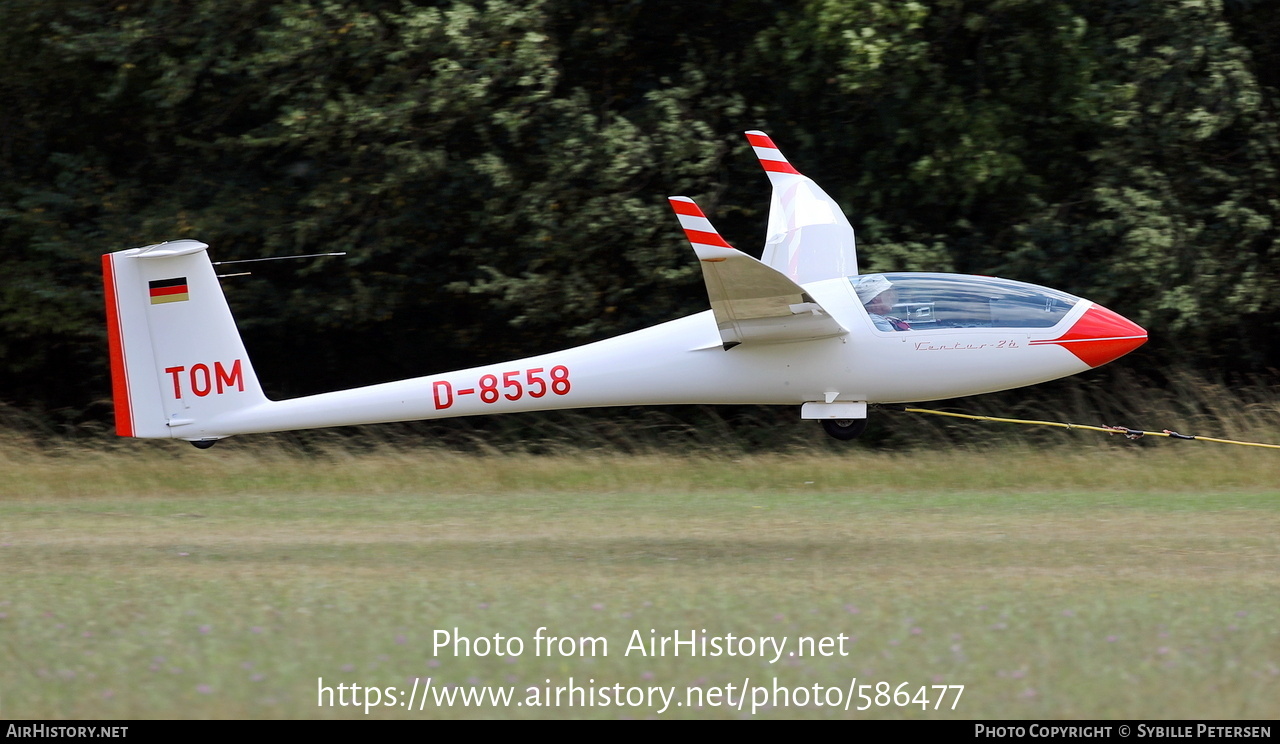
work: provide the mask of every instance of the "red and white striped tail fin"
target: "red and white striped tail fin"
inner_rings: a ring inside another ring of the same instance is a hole
[[[718,232],[695,202],[690,197],[669,197],[669,202],[673,209],[687,238],[701,261],[721,261],[732,255],[745,255],[733,248]]]
[[[858,274],[854,231],[837,203],[811,179],[799,172],[786,158],[768,135],[758,129],[744,133],[773,186],[766,241],[761,261],[783,273],[799,284]]]

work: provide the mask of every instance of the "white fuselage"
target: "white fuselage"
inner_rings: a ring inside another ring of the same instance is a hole
[[[568,408],[676,404],[758,404],[799,405],[813,401],[889,403],[934,400],[1020,387],[1078,373],[1091,367],[1060,343],[1045,341],[1060,338],[1094,305],[1082,300],[1053,327],[1038,329],[956,328],[902,332],[882,331],[875,327],[846,279],[832,279],[805,285],[804,289],[848,330],[848,335],[788,343],[744,344],[725,351],[711,311],[591,344],[519,360],[424,377],[281,401],[266,401],[173,429],[172,436],[187,439],[214,438],[232,434]]]

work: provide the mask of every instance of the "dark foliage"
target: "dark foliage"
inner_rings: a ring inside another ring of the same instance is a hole
[[[864,268],[953,270],[1000,274],[1089,296],[1146,325],[1153,337],[1141,360],[1257,375],[1280,365],[1272,339],[1280,329],[1280,142],[1276,130],[1277,10],[1266,2],[831,0],[802,3],[509,1],[99,2],[50,0],[0,4],[0,262],[0,400],[58,425],[105,418],[109,394],[99,272],[100,254],[172,238],[199,237],[220,260],[343,250],[345,258],[264,266],[224,284],[269,393],[286,396],[422,374],[574,344],[638,328],[706,307],[694,264],[664,201],[672,193],[698,197],[735,245],[758,251],[769,193],[739,133],[752,127],[770,130],[791,158],[844,203],[857,230]]]

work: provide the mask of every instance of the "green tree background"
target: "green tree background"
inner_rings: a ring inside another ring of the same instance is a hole
[[[109,389],[99,266],[101,253],[187,236],[204,240],[219,260],[346,250],[345,258],[262,265],[224,284],[268,393],[286,396],[424,374],[590,341],[704,309],[706,301],[691,254],[665,204],[667,194],[695,196],[734,244],[759,255],[769,191],[740,133],[757,127],[773,134],[790,158],[841,202],[858,232],[862,270],[949,270],[997,275],[1054,286],[1098,301],[1147,326],[1153,339],[1134,363],[1257,376],[1280,366],[1272,339],[1280,329],[1280,143],[1275,112],[1280,75],[1280,3],[1242,0],[995,0],[750,2],[293,0],[283,2],[20,0],[0,7],[0,401],[57,424],[107,419]]]

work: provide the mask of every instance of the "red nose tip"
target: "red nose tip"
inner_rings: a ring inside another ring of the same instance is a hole
[[[1048,344],[1061,345],[1091,367],[1098,367],[1122,356],[1137,348],[1147,341],[1147,331],[1120,315],[1094,303],[1065,334],[1056,339],[1032,342],[1033,345]]]

